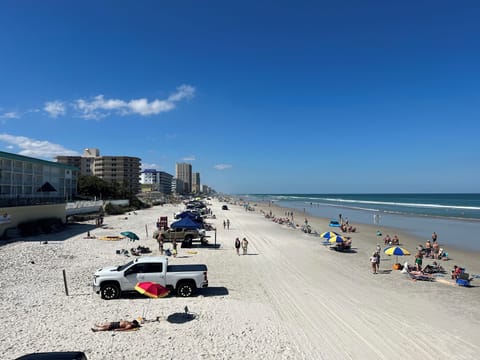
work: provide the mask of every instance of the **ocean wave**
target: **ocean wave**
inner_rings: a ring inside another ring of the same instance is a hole
[[[471,206],[449,205],[434,204],[424,203],[414,203],[392,202],[373,201],[365,200],[356,200],[333,198],[324,198],[325,201],[329,201],[343,203],[355,203],[364,204],[379,205],[383,205],[399,207],[407,207],[430,208],[449,209],[462,210],[480,210],[480,207]]]

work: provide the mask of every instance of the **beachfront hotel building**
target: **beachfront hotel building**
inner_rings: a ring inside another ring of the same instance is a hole
[[[192,165],[187,163],[176,163],[176,177],[177,181],[176,188],[176,192],[179,194],[190,194],[192,191]]]
[[[172,194],[172,185],[173,175],[169,174],[165,172],[154,169],[146,169],[141,172],[140,179],[140,184],[145,185],[151,185],[150,190],[152,191],[156,191],[160,192],[164,194]]]
[[[86,148],[82,156],[56,156],[57,162],[78,167],[81,175],[90,175],[98,177],[108,182],[113,183],[123,184],[131,193],[136,194],[140,192],[140,181],[141,161],[139,157],[119,156],[101,156],[99,150],[94,148]]]
[[[11,227],[15,227],[22,222],[46,218],[58,218],[65,222],[66,218],[66,203],[74,198],[77,193],[77,183],[79,168],[73,166],[0,151],[0,237],[4,234],[5,230]]]

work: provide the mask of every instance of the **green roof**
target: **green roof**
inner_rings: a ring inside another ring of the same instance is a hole
[[[79,171],[78,167],[73,166],[45,160],[34,158],[26,156],[0,151],[0,158],[6,158],[6,159],[22,161],[34,163],[44,165]]]

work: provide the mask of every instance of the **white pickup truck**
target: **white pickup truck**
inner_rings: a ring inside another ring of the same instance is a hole
[[[126,292],[135,291],[135,285],[140,282],[154,282],[176,291],[177,295],[184,297],[192,296],[198,288],[208,288],[207,266],[203,264],[181,265],[168,265],[168,258],[165,256],[146,256],[137,258],[123,265],[105,267],[97,270],[94,276],[93,287],[94,291],[100,294],[102,298],[107,300],[119,298],[122,292]]]

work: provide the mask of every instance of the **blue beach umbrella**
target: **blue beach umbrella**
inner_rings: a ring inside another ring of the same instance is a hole
[[[398,256],[406,256],[410,255],[410,252],[406,249],[402,247],[398,246],[390,246],[384,249],[384,253],[388,255],[395,255],[396,257],[396,261],[398,264]]]
[[[325,233],[320,234],[320,237],[327,239],[329,239],[333,237],[336,237],[341,236],[341,235],[335,232],[329,231],[327,232],[323,232]]]
[[[342,243],[347,240],[343,237],[338,235],[339,236],[334,236],[328,239],[328,242],[331,243]]]

